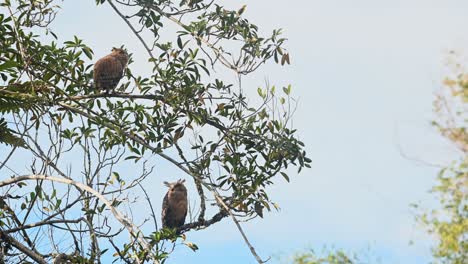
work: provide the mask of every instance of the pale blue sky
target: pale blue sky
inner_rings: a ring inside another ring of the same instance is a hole
[[[385,264],[426,263],[430,261],[430,239],[415,222],[409,204],[421,201],[429,206],[432,202],[426,191],[435,183],[434,179],[438,169],[403,157],[402,152],[407,156],[434,164],[445,164],[457,154],[450,144],[441,138],[431,126],[433,92],[438,88],[445,71],[444,62],[448,49],[461,49],[468,44],[468,34],[466,30],[468,3],[464,1],[368,1],[305,0],[277,1],[245,1],[226,1],[231,8],[238,8],[247,3],[246,16],[266,32],[279,27],[284,28],[293,65],[286,67],[269,64],[243,80],[244,89],[255,91],[257,86],[264,86],[265,79],[278,86],[292,84],[294,96],[300,99],[294,122],[313,162],[312,168],[297,176],[291,171],[291,184],[281,181],[273,188],[271,198],[279,203],[283,210],[266,214],[265,218],[242,224],[261,257],[273,256],[272,263],[276,262],[275,256],[285,256],[309,247],[319,250],[325,245],[343,248],[351,252],[368,253],[367,248]],[[54,27],[62,41],[77,35],[93,48],[97,57],[107,54],[110,47],[124,44],[134,54],[135,62],[131,69],[144,74],[149,65],[145,60],[143,49],[124,24],[106,5],[96,8],[93,0],[65,1]],[[205,231],[191,232],[187,236],[201,248],[196,254],[183,247],[178,247],[168,263],[251,263],[255,262],[232,223],[227,219]],[[182,174],[174,175],[174,168],[162,164],[147,184],[157,186],[152,199],[158,207],[163,194],[162,181],[180,178]],[[135,214],[147,214],[134,209]],[[130,172],[131,168],[121,169]]]

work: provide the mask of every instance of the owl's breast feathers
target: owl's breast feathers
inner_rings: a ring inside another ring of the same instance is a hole
[[[165,196],[163,202],[163,212],[162,210],[163,227],[167,227],[171,228],[178,227],[182,226],[184,224],[187,213],[187,206],[188,204],[186,195],[178,194],[171,194],[167,193]]]
[[[123,71],[126,65],[122,64],[121,60],[116,57],[112,55],[107,55],[96,62],[94,66],[94,74],[93,78],[95,83],[95,87],[98,89],[104,89],[109,90],[115,88],[120,80],[123,76]]]

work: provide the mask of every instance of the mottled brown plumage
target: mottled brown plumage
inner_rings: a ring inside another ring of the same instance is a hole
[[[174,228],[179,228],[184,224],[187,213],[188,200],[187,199],[187,190],[183,183],[186,181],[184,180],[178,180],[177,182],[173,183],[164,182],[165,185],[169,187],[169,189],[164,198],[162,206],[162,223],[163,227]]]
[[[118,48],[113,48],[110,54],[98,60],[94,65],[94,72],[93,76],[95,88],[109,92],[113,92],[120,80],[123,76],[124,71],[127,65],[129,59],[128,55],[125,50]]]

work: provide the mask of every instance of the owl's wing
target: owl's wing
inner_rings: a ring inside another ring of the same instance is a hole
[[[170,215],[170,210],[168,202],[168,194],[166,193],[163,200],[161,216],[162,220],[162,226],[165,227],[169,224],[166,223],[168,223]]]
[[[119,60],[111,56],[107,56],[95,62],[94,69],[94,74],[93,76],[96,88],[101,89],[114,89],[122,77],[124,68],[123,67]]]
[[[186,217],[187,213],[187,204],[188,204],[186,200],[188,199],[186,197],[185,199],[185,205],[183,207],[183,213],[182,211],[183,216],[181,225],[183,225],[185,222]]]

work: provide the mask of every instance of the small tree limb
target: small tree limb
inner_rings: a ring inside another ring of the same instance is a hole
[[[7,242],[8,243],[35,261],[40,264],[47,264],[47,261],[41,255],[30,249],[22,243],[11,236],[2,231],[0,231],[0,239]]]

